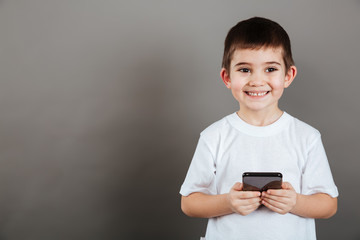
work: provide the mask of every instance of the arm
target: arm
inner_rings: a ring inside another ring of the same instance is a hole
[[[238,213],[242,215],[246,215],[257,209],[260,205],[260,192],[246,192],[242,191],[242,184],[236,183],[232,188],[229,193],[225,194],[217,195],[209,195],[202,193],[197,192],[193,193],[186,197],[182,196],[181,203],[181,207],[183,212],[187,215],[191,217],[195,217],[208,218],[220,216],[233,213]]]
[[[291,211],[291,213],[304,217],[313,218],[329,218],[336,214],[337,208],[337,198],[333,198],[327,194],[320,193],[316,194],[310,195],[305,195],[297,194],[297,202],[295,206]]]
[[[215,217],[232,213],[228,201],[227,194],[217,195],[209,195],[199,192],[195,192],[186,197],[182,195],[181,202],[181,208],[183,212],[187,215],[191,217],[208,218]]]
[[[302,217],[313,218],[329,218],[335,214],[337,210],[337,198],[333,198],[326,194],[320,193],[311,195],[307,195],[297,194],[291,185],[292,184],[285,182],[287,183],[283,183],[283,190],[268,190],[267,192],[263,192],[262,197],[263,200],[262,203],[271,210],[277,212],[281,214],[285,214],[289,212]]]

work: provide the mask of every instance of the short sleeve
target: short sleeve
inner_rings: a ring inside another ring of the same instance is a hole
[[[338,191],[333,179],[327,157],[322,143],[320,133],[310,146],[308,153],[306,162],[302,178],[302,194],[306,195],[310,195],[318,193],[325,193],[333,197],[338,197]]]
[[[211,195],[216,195],[216,190],[215,177],[216,165],[214,160],[214,156],[211,151],[203,136],[200,136],[192,161],[189,168],[185,179],[181,187],[180,194],[184,196],[187,196],[195,192],[199,192]]]

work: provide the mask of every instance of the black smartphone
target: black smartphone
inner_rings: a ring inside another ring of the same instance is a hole
[[[242,177],[243,179],[243,191],[266,191],[269,189],[281,189],[282,187],[282,174],[278,172],[245,172]]]

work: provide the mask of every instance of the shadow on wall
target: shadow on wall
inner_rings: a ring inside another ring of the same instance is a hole
[[[185,217],[180,211],[179,178],[182,182],[184,176],[177,177],[178,168],[184,160],[186,146],[182,137],[184,130],[180,120],[176,114],[181,114],[181,109],[174,109],[174,102],[177,94],[171,84],[174,80],[174,70],[170,59],[165,56],[159,56],[155,54],[138,60],[127,71],[127,75],[132,77],[126,79],[124,85],[128,90],[127,103],[120,103],[126,105],[126,111],[121,117],[121,128],[122,144],[121,162],[122,174],[115,180],[122,182],[123,187],[112,198],[114,202],[111,206],[118,206],[115,223],[121,230],[121,238],[126,239],[184,239],[178,231],[182,229],[175,221],[180,217]]]
[[[180,204],[179,187],[185,176],[184,161],[189,162],[195,145],[188,139],[189,128],[184,127],[183,118],[187,111],[181,100],[188,97],[182,93],[187,84],[179,81],[186,79],[188,67],[183,67],[182,54],[177,52],[167,52],[145,46],[139,48],[135,43],[136,51],[125,52],[125,56],[117,53],[78,69],[67,68],[67,74],[63,75],[54,71],[45,83],[38,84],[32,89],[24,91],[24,97],[15,94],[14,100],[20,103],[14,114],[14,108],[11,104],[7,107],[10,116],[4,124],[2,148],[1,201],[0,239],[59,239],[186,239],[185,234],[196,232],[197,225],[193,223],[190,227],[182,225],[181,218],[187,218],[181,213]],[[39,83],[33,78],[30,83]],[[195,222],[187,219],[186,224]]]

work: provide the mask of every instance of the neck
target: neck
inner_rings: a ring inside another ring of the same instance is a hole
[[[278,120],[282,115],[283,111],[278,108],[273,111],[244,111],[243,112],[241,108],[240,109],[237,113],[238,116],[243,120],[249,124],[256,126],[266,126],[271,124]]]

